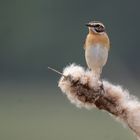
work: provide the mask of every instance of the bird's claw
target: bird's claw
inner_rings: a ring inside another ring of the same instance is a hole
[[[103,86],[103,81],[101,80],[100,88],[101,90],[101,94],[104,94],[105,93],[104,84]]]

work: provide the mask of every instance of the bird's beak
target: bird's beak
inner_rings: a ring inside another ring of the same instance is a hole
[[[93,27],[93,24],[89,23],[84,24],[88,27]]]
[[[91,25],[88,23],[86,23],[85,26],[89,27]]]

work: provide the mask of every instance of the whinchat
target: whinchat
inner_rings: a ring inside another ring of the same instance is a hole
[[[110,48],[110,43],[109,38],[105,30],[105,26],[100,22],[94,21],[92,21],[86,24],[87,28],[88,26],[89,31],[87,36],[86,39],[84,47],[85,51],[85,56],[88,67],[92,70],[93,73],[95,78],[97,78],[97,80],[99,80],[102,70],[103,66],[106,64],[108,56],[108,52]]]

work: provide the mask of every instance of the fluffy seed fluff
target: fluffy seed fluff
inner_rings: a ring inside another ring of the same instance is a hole
[[[139,140],[140,140],[140,103],[137,99],[137,98],[129,94],[128,90],[124,90],[121,86],[112,84],[107,81],[97,81],[93,76],[92,72],[74,64],[71,64],[71,65],[65,68],[63,72],[64,77],[63,75],[60,79],[58,85],[61,89],[63,93],[65,93],[70,101],[78,107],[84,107],[88,109],[90,109],[96,107],[99,109],[104,110],[108,112],[126,124],[136,135],[138,139]]]

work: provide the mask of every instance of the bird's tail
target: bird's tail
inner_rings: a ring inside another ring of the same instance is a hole
[[[95,79],[95,80],[99,81],[101,76],[102,70],[103,69],[98,69],[100,68],[92,70],[93,74],[93,76]]]

